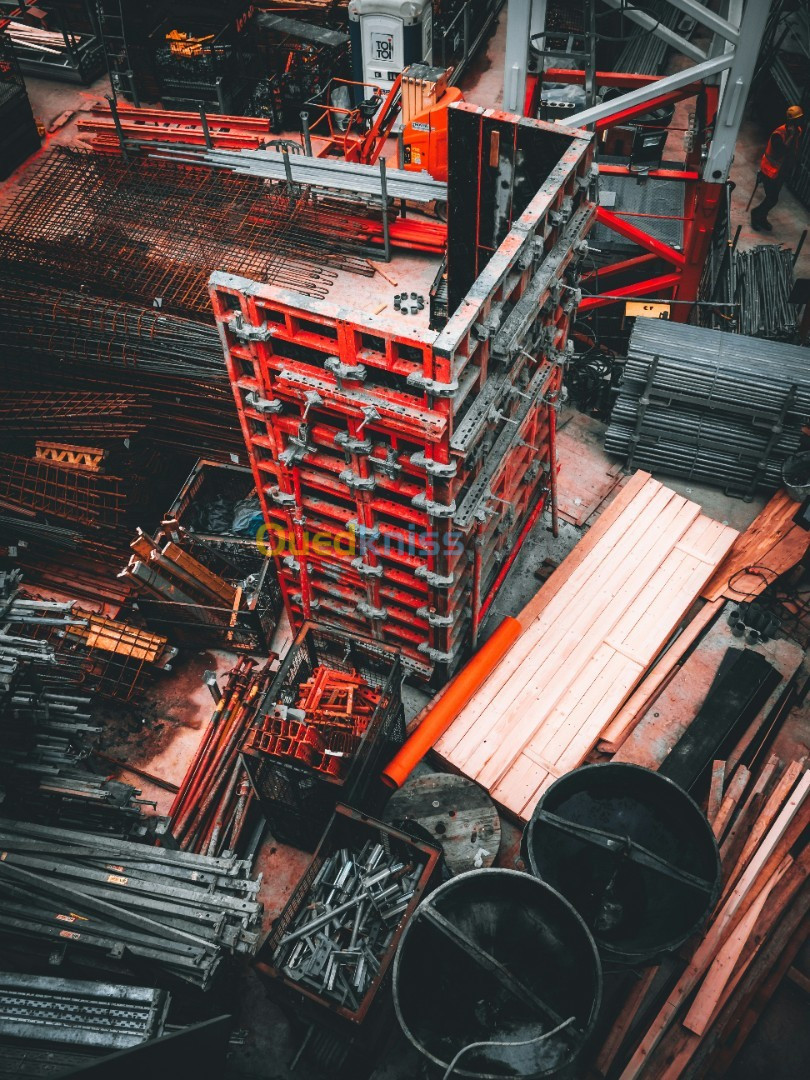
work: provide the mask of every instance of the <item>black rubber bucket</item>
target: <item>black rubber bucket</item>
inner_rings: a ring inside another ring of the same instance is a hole
[[[676,949],[700,927],[718,899],[722,875],[717,844],[708,821],[692,798],[671,780],[640,766],[621,763],[585,766],[558,779],[541,798],[525,832],[525,849],[532,874],[556,889],[572,903],[590,929],[604,958],[626,964],[652,963],[660,956]]]
[[[579,1076],[577,1065],[593,1031],[601,1001],[601,965],[594,940],[577,912],[558,892],[527,874],[501,869],[483,869],[462,874],[436,889],[418,908],[404,932],[393,965],[393,991],[396,1014],[407,1039],[430,1061],[437,1077],[495,1080],[504,1077],[533,1078]]]

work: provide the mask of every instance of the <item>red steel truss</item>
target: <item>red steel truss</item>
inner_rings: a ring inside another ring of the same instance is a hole
[[[683,252],[663,243],[639,226],[599,206],[596,220],[638,245],[654,259],[668,263],[669,269],[665,274],[658,271],[647,277],[640,275],[637,281],[615,288],[609,285],[603,289],[607,296],[584,296],[579,308],[580,314],[636,296],[668,297],[682,302],[674,305],[671,318],[686,322],[697,298],[699,285],[721,202],[724,183],[711,183],[700,179],[700,161],[706,135],[710,134],[717,114],[719,87],[701,82],[696,82],[617,112],[594,123],[598,134],[663,105],[694,98],[697,132],[683,169],[655,169],[645,173],[647,182],[681,183],[685,186]],[[596,72],[596,86],[631,90],[657,81],[657,77],[630,73]],[[584,70],[547,69],[542,76],[549,82],[585,85]],[[598,278],[601,285],[609,275],[630,269],[630,259],[599,269]],[[629,167],[615,164],[599,164],[599,172],[604,175],[636,175]]]

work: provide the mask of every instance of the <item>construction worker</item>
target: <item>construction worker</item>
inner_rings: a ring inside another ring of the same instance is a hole
[[[782,185],[795,163],[804,129],[801,122],[804,115],[802,106],[792,105],[787,110],[785,123],[772,132],[760,163],[758,179],[763,185],[765,196],[762,202],[751,211],[751,223],[753,228],[759,231],[772,231],[772,226],[767,219],[768,213],[777,203]]]

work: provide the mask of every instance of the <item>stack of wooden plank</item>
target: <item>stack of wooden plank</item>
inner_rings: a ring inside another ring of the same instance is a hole
[[[715,762],[708,814],[720,845],[724,877],[723,891],[704,934],[680,958],[659,969],[651,969],[631,992],[597,1058],[596,1073],[625,1080],[687,1080],[692,1077],[726,1075],[728,1066],[750,1031],[762,1007],[789,968],[808,933],[810,891],[810,852],[805,843],[810,817],[810,771],[800,759],[785,766],[773,755],[756,774],[740,765],[723,791],[724,762]]]
[[[701,508],[639,471],[520,615],[524,632],[436,745],[436,752],[446,766],[480,783],[505,811],[527,820],[541,794],[556,778],[582,763],[683,619],[738,535],[735,531],[702,515]]]
[[[771,499],[752,524],[739,537],[704,589],[702,595],[712,601],[722,597],[741,602],[749,601],[762,592],[779,577],[801,561],[810,546],[810,533],[792,521],[801,505],[783,491],[779,491]]]
[[[686,626],[629,699],[603,734],[598,745],[599,751],[613,755],[614,760],[633,763],[657,770],[690,727],[709,694],[730,649],[740,649],[744,643],[732,633],[727,614],[737,606],[721,599],[704,606]],[[761,655],[781,674],[781,680],[754,716],[729,757],[733,768],[746,752],[771,714],[782,704],[787,688],[794,686],[804,653],[797,643],[786,638],[776,638],[763,643],[745,646],[747,653]]]

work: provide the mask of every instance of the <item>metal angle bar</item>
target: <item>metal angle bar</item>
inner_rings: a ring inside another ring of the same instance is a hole
[[[669,4],[728,41],[735,44],[739,39],[739,26],[728,21],[709,9],[697,0],[666,0]],[[749,0],[753,3],[761,3],[766,9],[770,5],[762,0]]]
[[[321,159],[295,155],[289,159],[290,172],[293,182],[313,186],[322,186],[341,191],[360,192],[381,196],[380,174],[378,167],[355,164],[339,165]],[[275,151],[232,151],[216,150],[191,154],[168,147],[161,147],[159,151],[149,155],[156,158],[167,157],[175,161],[194,163],[205,162],[210,165],[229,168],[238,173],[282,181],[287,177],[283,154]],[[412,173],[405,170],[390,169],[386,176],[389,196],[427,202],[447,199],[447,185],[435,180],[426,173]]]
[[[730,68],[734,58],[733,54],[725,54],[705,60],[694,66],[664,77],[649,85],[640,87],[625,94],[565,118],[565,127],[583,127],[640,103],[647,102],[670,91],[678,89],[696,81],[700,82],[710,76]]]
[[[645,12],[625,8],[626,0],[602,0],[606,5],[616,10],[622,10],[626,18],[647,30],[651,31],[654,35],[685,55],[699,62],[706,59],[706,53],[689,41],[656,20]],[[571,123],[573,118],[569,118],[566,123]]]
[[[703,180],[715,183],[724,183],[728,176],[761,42],[771,5],[765,0],[748,0],[743,16],[740,29],[740,38],[733,52],[723,53],[721,57],[729,69],[714,125],[714,131],[703,170]]]

